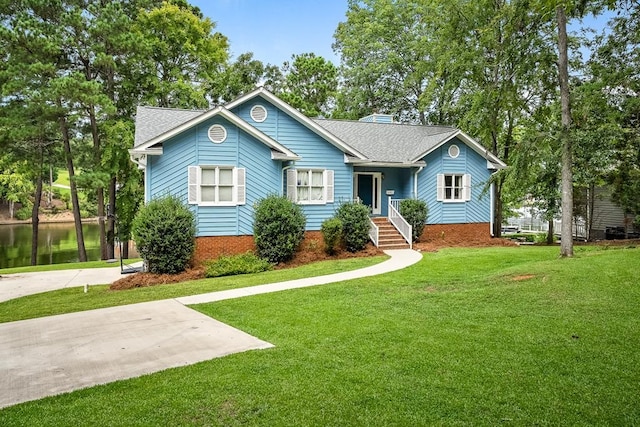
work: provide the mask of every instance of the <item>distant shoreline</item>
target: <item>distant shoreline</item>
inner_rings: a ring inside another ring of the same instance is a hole
[[[39,224],[61,224],[68,223],[73,224],[75,219],[63,218],[48,218],[44,217],[39,219]],[[6,219],[0,219],[0,226],[7,225],[25,225],[33,223],[31,219],[26,220]],[[93,217],[91,218],[82,218],[81,221],[83,223],[94,223],[98,222],[98,217]]]

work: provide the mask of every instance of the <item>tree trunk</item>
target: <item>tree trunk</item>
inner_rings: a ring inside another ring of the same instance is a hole
[[[494,202],[493,235],[494,237],[499,238],[501,237],[502,229],[503,215],[502,211],[503,207],[502,200],[503,177],[498,177],[494,185]]]
[[[105,208],[104,189],[100,183],[99,183],[96,189],[97,211],[99,228],[100,250],[102,260],[109,259],[107,246],[105,220]],[[88,112],[93,142],[94,160],[96,170],[100,168],[101,158],[100,136],[99,136],[97,123],[94,106],[88,106]]]
[[[548,220],[548,230],[546,238],[546,242],[549,246],[550,245],[554,243],[553,235],[554,237],[554,222],[553,218]]]
[[[595,184],[591,183],[588,190],[587,205],[587,218],[585,222],[586,230],[586,236],[588,241],[592,241],[592,230],[594,213],[595,205]]]
[[[109,260],[115,258],[115,229],[116,207],[116,177],[111,177],[108,190],[108,202],[107,233],[107,254]]]
[[[51,164],[49,166],[49,187],[48,196],[47,207],[50,208],[52,207],[53,193],[52,194],[53,176],[53,168]]]
[[[556,13],[558,28],[558,45],[559,59],[558,63],[559,73],[559,80],[561,100],[561,125],[562,123],[561,135],[562,171],[561,176],[562,200],[561,204],[562,212],[561,248],[560,255],[563,257],[573,257],[573,251],[572,221],[573,217],[573,185],[572,162],[572,146],[570,133],[571,121],[570,96],[568,68],[567,20],[564,7],[558,6],[556,9]]]
[[[37,265],[38,240],[39,222],[39,208],[41,201],[43,184],[42,175],[43,174],[39,173],[36,182],[35,197],[32,212],[32,233],[31,256],[31,265]]]
[[[80,262],[86,262],[87,258],[82,227],[81,216],[76,184],[74,179],[74,169],[72,156],[71,152],[69,131],[65,117],[60,117],[59,122],[61,130],[64,148],[64,152],[70,181],[70,188],[75,227],[78,251],[78,258]]]

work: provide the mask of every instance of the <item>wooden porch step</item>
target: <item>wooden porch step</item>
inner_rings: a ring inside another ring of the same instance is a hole
[[[384,217],[376,217],[371,219],[378,228],[378,247],[383,250],[388,249],[408,249],[410,246],[394,226]]]

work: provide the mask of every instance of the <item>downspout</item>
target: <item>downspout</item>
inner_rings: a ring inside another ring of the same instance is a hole
[[[424,168],[424,166],[422,166],[418,168],[414,175],[414,192],[413,190],[414,195],[414,199],[418,199],[418,175]]]

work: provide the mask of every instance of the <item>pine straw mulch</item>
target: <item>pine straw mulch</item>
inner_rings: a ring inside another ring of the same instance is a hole
[[[342,250],[334,255],[327,255],[321,242],[312,239],[311,241],[305,241],[292,260],[276,265],[275,270],[296,267],[313,262],[382,255],[383,251],[369,243],[364,250],[354,253]],[[175,283],[205,278],[205,267],[201,265],[191,267],[182,273],[173,274],[136,273],[113,282],[110,286],[110,290],[122,290],[164,284]],[[442,239],[433,239],[429,241],[414,243],[414,249],[427,252],[436,252],[440,249],[448,247],[477,247],[500,246],[514,246],[518,245],[509,239],[479,238],[473,239],[458,237],[452,235]]]
[[[189,267],[184,273],[173,274],[135,273],[114,282],[109,287],[110,290],[123,290],[163,284],[168,284],[201,279],[205,278],[205,266],[201,265],[198,265]],[[382,250],[369,243],[364,250],[354,253],[342,250],[334,255],[330,255],[326,254],[323,248],[315,241],[308,243],[303,243],[303,247],[298,251],[293,259],[289,261],[277,264],[274,268],[275,270],[290,268],[294,268],[306,264],[320,261],[375,256],[384,254]]]

